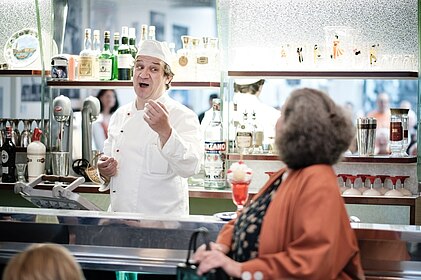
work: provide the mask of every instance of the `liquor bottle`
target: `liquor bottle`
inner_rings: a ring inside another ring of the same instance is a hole
[[[182,44],[182,48],[177,51],[177,62],[176,67],[177,71],[177,75],[174,76],[174,81],[192,81],[192,76],[194,76],[194,73],[191,73],[190,68],[191,70],[191,66],[193,64],[191,54],[191,42],[192,37],[186,35],[182,35],[184,36],[181,36]]]
[[[93,63],[94,55],[92,51],[91,32],[91,28],[85,29],[84,49],[80,52],[78,62],[78,79],[81,80],[93,80],[94,75],[93,72]]]
[[[203,37],[202,40],[202,44],[197,46],[196,53],[196,60],[195,58],[196,66],[196,80],[199,81],[208,81],[212,73],[210,71],[209,65],[210,59],[209,55],[210,45],[210,38],[208,37]]]
[[[148,25],[144,24],[141,25],[140,39],[138,44],[138,48],[140,48],[143,42],[148,39]]]
[[[229,129],[229,147],[231,152],[238,152],[237,149],[235,142],[236,138],[236,134],[238,129],[238,127],[240,124],[240,118],[238,112],[238,104],[236,100],[234,98],[233,103],[233,111],[231,117]]]
[[[112,80],[118,80],[118,52],[120,36],[119,32],[115,32],[114,35],[114,43],[112,55],[113,55],[112,58],[113,59],[112,64]]]
[[[243,119],[239,126],[238,127],[236,133],[236,146],[240,154],[247,154],[252,146],[253,141],[252,136],[252,130],[249,124],[248,119],[248,113],[245,111],[243,114]]]
[[[133,77],[133,72],[134,62],[137,54],[136,41],[136,37],[135,32],[136,34],[135,28],[129,28],[129,46],[132,58],[133,58],[131,67],[130,68],[130,76]]]
[[[46,150],[46,146],[40,141],[42,132],[39,128],[35,128],[33,133],[32,142],[28,145],[27,150],[27,158],[28,166],[27,164],[28,172],[28,181],[31,182],[37,178],[40,175],[45,173]]]
[[[155,26],[151,26],[153,25],[149,26],[148,35],[148,39],[151,40],[156,40]]]
[[[93,45],[93,78],[94,80],[98,80],[99,78],[99,58],[101,54],[100,41],[100,30],[94,30]]]
[[[209,56],[208,54],[209,60],[209,68],[211,73],[210,76],[210,81],[214,81],[216,82],[221,80],[220,72],[221,74],[220,65],[220,56],[218,46],[218,38],[210,38],[210,48],[208,48]]]
[[[198,81],[198,59],[196,58],[200,57],[200,39],[198,38],[193,37],[191,41],[192,43],[192,48],[189,53],[191,63],[188,65],[189,69],[188,70],[189,81]]]
[[[121,44],[118,49],[118,80],[130,80],[131,78],[131,67],[133,63],[133,60],[128,43],[128,27],[123,25],[122,30],[122,35]]]
[[[217,98],[212,100],[213,116],[211,121],[205,129],[205,154],[204,158],[205,184],[205,188],[217,189],[221,189],[225,188],[226,174],[225,160],[227,151],[226,144],[223,137],[223,127],[221,117],[220,104],[221,106],[221,100]]]
[[[253,153],[263,153],[263,145],[264,133],[263,128],[260,122],[257,118],[256,114],[253,110],[252,117],[251,125],[252,127],[252,133],[253,149]]]
[[[16,153],[16,147],[14,143],[12,141],[12,127],[10,126],[6,126],[6,138],[4,143],[1,149],[2,171],[2,182],[7,183],[15,183],[16,181],[16,173],[15,175],[16,169],[15,165]]]
[[[104,44],[102,53],[100,54],[98,63],[99,65],[99,79],[102,80],[110,80],[112,79],[113,61],[113,55],[110,50],[110,31],[104,31]]]

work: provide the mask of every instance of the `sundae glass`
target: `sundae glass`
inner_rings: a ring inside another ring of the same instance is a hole
[[[231,186],[232,190],[232,199],[234,203],[237,207],[237,211],[242,210],[244,206],[248,199],[248,190],[252,177],[252,171],[241,159],[239,162],[233,163],[227,172],[227,179]]]

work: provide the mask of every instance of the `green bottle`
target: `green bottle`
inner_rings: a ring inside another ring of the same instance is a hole
[[[133,72],[134,62],[136,58],[137,53],[136,40],[136,34],[135,36],[136,31],[135,28],[129,28],[129,46],[131,54],[133,58],[133,62],[131,66],[130,76],[133,77]]]
[[[112,80],[118,80],[118,52],[120,36],[119,32],[115,32],[114,35],[114,43],[112,55]]]
[[[98,59],[99,69],[99,79],[102,80],[110,80],[112,79],[113,67],[113,55],[110,50],[110,32],[108,31],[104,31],[104,43],[103,50],[100,55]]]
[[[122,39],[121,44],[118,49],[118,80],[131,80],[131,70],[133,62],[133,58],[128,43],[128,27],[123,25],[122,30]]]

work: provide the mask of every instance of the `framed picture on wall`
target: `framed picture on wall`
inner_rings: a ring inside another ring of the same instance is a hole
[[[152,11],[150,13],[150,25],[155,26],[155,30],[156,40],[161,41],[165,41],[165,14],[163,13]]]
[[[173,43],[174,41],[176,50],[183,48],[182,47],[182,45],[181,36],[186,35],[188,35],[188,27],[183,26],[174,24],[173,26],[172,24],[172,41]]]

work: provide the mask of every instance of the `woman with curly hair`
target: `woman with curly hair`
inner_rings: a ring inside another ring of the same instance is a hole
[[[228,275],[236,278],[253,279],[364,279],[356,237],[349,223],[349,219],[337,183],[337,178],[332,165],[339,161],[342,155],[348,148],[355,134],[355,129],[349,116],[325,94],[317,90],[305,88],[293,91],[285,104],[276,126],[276,143],[280,158],[287,166],[273,175],[243,211],[239,213],[237,219],[229,222],[223,227],[210,251],[206,251],[201,247],[194,256],[199,263],[198,273],[203,274],[216,267],[222,267]]]

